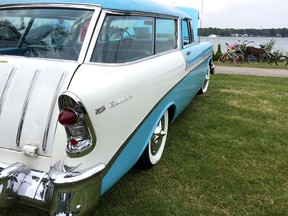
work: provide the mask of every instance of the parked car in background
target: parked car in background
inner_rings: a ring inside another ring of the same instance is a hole
[[[214,69],[212,62],[212,44],[198,41],[197,35],[198,21],[198,11],[186,8],[185,11],[142,0],[46,0],[42,2],[38,0],[2,0],[0,6],[0,207],[6,207],[18,202],[47,210],[52,215],[83,215],[98,202],[99,198],[136,164],[141,168],[150,169],[161,159],[168,133],[168,127],[187,106],[197,93],[203,94],[207,91],[210,77]]]

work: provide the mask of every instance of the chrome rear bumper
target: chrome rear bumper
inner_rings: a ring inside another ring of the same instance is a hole
[[[97,165],[89,169],[79,172],[66,172],[62,171],[63,164],[59,162],[52,167],[48,173],[29,169],[26,165],[17,162],[11,165],[0,162],[0,207],[6,207],[18,202],[44,209],[48,211],[52,215],[81,215],[97,203],[100,197],[102,177],[105,166],[104,164]]]

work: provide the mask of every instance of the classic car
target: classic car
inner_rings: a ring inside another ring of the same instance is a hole
[[[168,127],[187,106],[194,97],[207,91],[210,77],[214,70],[214,66],[211,60],[212,44],[198,41],[198,11],[191,8],[176,8],[142,0],[2,0],[0,6],[0,207],[4,208],[18,202],[47,210],[50,215],[83,215],[96,204],[100,197],[134,166],[146,169],[153,167],[161,158],[167,137]]]

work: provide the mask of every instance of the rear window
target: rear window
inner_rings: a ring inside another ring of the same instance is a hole
[[[7,55],[13,55],[29,57],[50,58],[56,59],[77,60],[80,52],[87,28],[93,12],[86,10],[58,9],[27,9],[23,10],[0,10],[0,54]]]

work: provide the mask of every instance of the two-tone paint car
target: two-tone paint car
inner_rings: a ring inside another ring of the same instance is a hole
[[[83,214],[98,202],[100,197],[133,167],[137,163],[138,167],[146,169],[153,167],[161,158],[167,137],[168,127],[187,106],[197,93],[205,93],[208,87],[210,76],[214,69],[212,62],[212,44],[198,41],[198,10],[183,8],[178,9],[143,0],[6,0],[2,0],[0,6],[0,207],[6,207],[18,202],[45,209],[52,215],[74,215]]]

